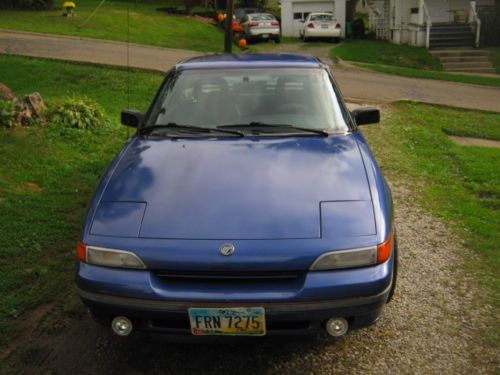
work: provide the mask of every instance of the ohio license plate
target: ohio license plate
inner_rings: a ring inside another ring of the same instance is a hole
[[[192,335],[229,335],[233,336],[242,335],[249,335],[262,336],[266,334],[265,317],[265,312],[263,307],[233,307],[229,308],[188,308]]]

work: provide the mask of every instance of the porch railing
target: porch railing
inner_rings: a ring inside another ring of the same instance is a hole
[[[365,0],[364,5],[369,9],[369,26],[370,30],[374,32],[377,39],[389,39],[390,33],[389,21],[387,13],[388,8],[388,4],[383,0]]]
[[[470,5],[469,18],[468,22],[471,24],[475,26],[475,48],[479,47],[480,39],[481,25],[481,21],[478,15],[476,7],[476,1],[470,1]]]
[[[426,4],[424,0],[420,0],[420,11],[419,13],[420,17],[419,24],[421,25],[425,24],[426,28],[426,35],[425,33],[426,39],[425,44],[427,49],[429,49],[430,45],[430,33],[432,25],[432,21]]]

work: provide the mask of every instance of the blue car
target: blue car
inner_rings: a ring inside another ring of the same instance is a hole
[[[111,327],[116,334],[126,336],[136,330],[171,335],[186,335],[196,339],[212,335],[241,336],[262,336],[323,332],[336,337],[346,334],[348,330],[368,326],[376,321],[394,292],[397,267],[397,245],[390,190],[358,126],[379,121],[379,110],[372,108],[361,108],[349,112],[328,67],[315,57],[285,54],[205,55],[181,62],[169,71],[147,113],[128,110],[122,111],[122,123],[137,129],[104,174],[90,203],[77,249],[76,282],[79,295],[96,320]]]

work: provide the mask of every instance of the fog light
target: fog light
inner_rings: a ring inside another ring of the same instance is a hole
[[[349,327],[347,320],[344,318],[330,318],[326,323],[326,329],[329,335],[336,337],[338,337],[342,336],[346,334],[348,330],[348,325]]]
[[[112,329],[114,333],[120,336],[127,336],[132,332],[133,328],[131,321],[127,318],[123,316],[118,316],[113,319],[113,320],[111,324]]]

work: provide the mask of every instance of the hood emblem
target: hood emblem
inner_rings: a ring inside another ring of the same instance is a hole
[[[220,246],[219,250],[221,254],[225,256],[229,256],[233,254],[235,251],[235,246],[232,244],[228,243]]]

